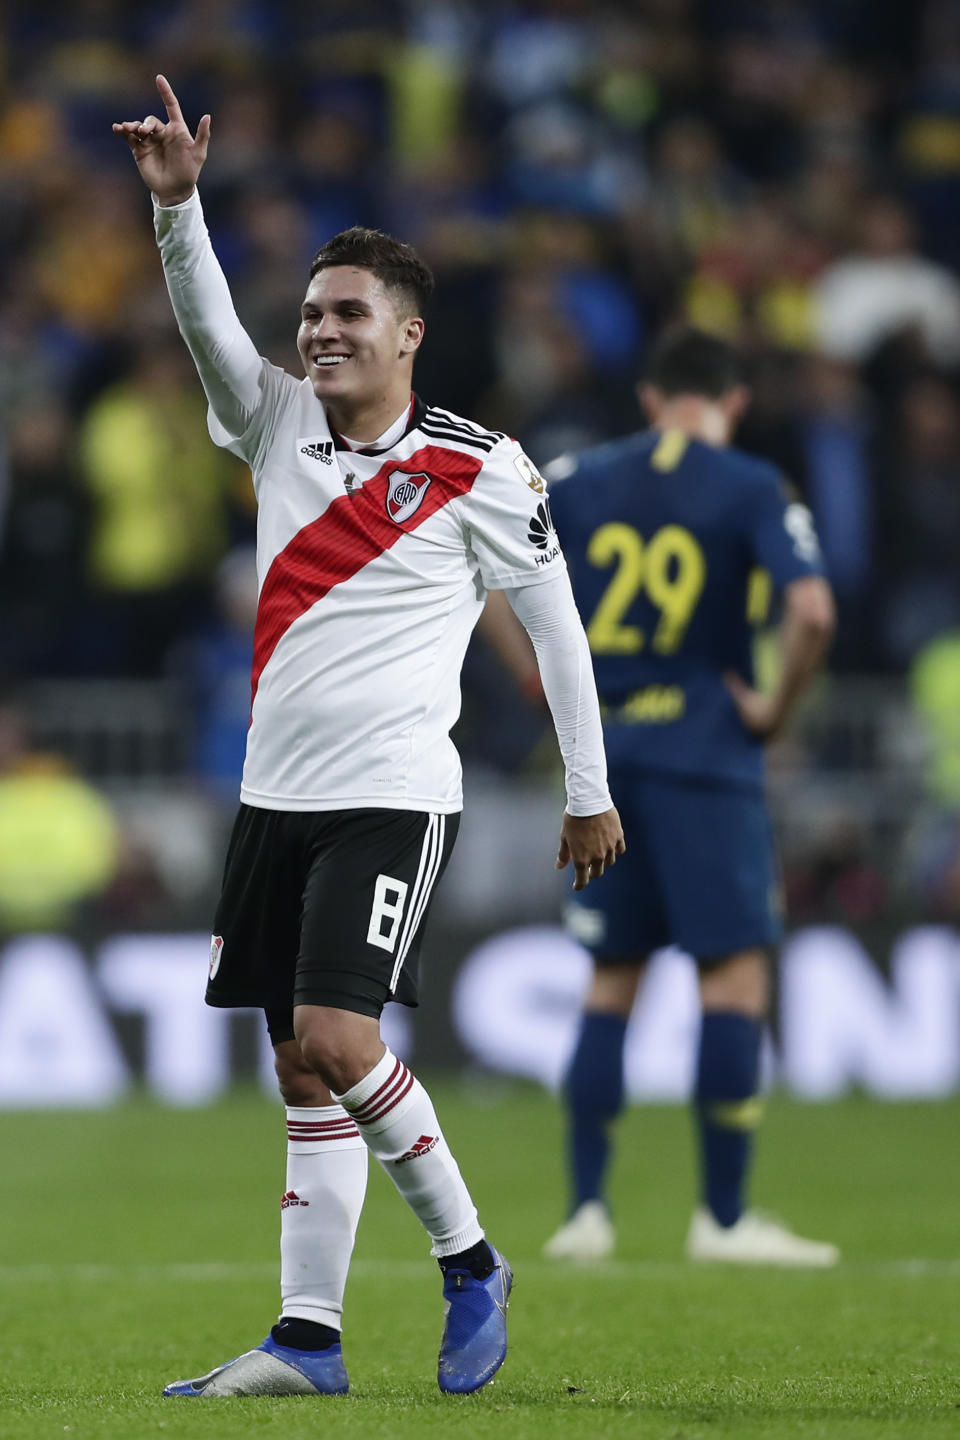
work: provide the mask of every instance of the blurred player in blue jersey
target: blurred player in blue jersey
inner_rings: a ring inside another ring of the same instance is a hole
[[[778,733],[824,654],[834,628],[834,607],[808,510],[790,500],[773,467],[728,446],[749,399],[734,350],[718,339],[685,327],[660,341],[639,397],[652,428],[550,466],[552,512],[589,638],[605,719],[610,782],[630,841],[627,853],[597,887],[571,901],[568,926],[593,954],[595,967],[566,1084],[573,1188],[570,1218],[544,1247],[550,1258],[599,1258],[612,1252],[615,1236],[604,1194],[611,1124],[623,1106],[623,1038],[647,955],[673,942],[697,958],[703,1012],[694,1094],[703,1190],[687,1236],[687,1254],[696,1260],[824,1266],[838,1260],[836,1247],[800,1238],[772,1218],[747,1209],[745,1194],[757,1121],[761,1035],[769,997],[768,951],[780,937],[776,859],[764,796],[764,744]],[[749,607],[771,582],[783,599],[779,681],[770,695],[753,688]]]

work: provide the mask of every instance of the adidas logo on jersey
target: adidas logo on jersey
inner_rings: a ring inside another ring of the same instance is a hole
[[[333,441],[327,440],[307,443],[300,446],[300,453],[312,459],[320,460],[324,465],[330,465],[333,460]]]
[[[394,1163],[399,1165],[415,1158],[419,1158],[433,1149],[439,1142],[439,1136],[433,1137],[422,1134],[407,1152],[398,1158]]]

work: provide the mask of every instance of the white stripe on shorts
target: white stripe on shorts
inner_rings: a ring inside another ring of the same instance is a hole
[[[421,921],[439,872],[443,854],[445,833],[445,815],[430,814],[423,842],[416,880],[408,901],[407,912],[389,988],[392,995],[395,991],[401,969]]]

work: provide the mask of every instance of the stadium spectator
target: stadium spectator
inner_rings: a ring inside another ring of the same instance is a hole
[[[882,659],[901,669],[941,632],[960,627],[960,580],[956,561],[960,522],[960,402],[955,384],[946,375],[930,371],[914,375],[901,392],[897,412],[887,427],[883,457],[879,466],[878,504],[881,514],[881,578]]]
[[[881,344],[893,337],[905,336],[915,345],[918,359],[951,366],[960,360],[960,282],[946,267],[918,254],[914,225],[908,209],[892,195],[878,194],[867,200],[860,215],[857,250],[837,260],[822,272],[816,287],[819,344],[824,353],[835,360],[858,363],[866,360]]]
[[[714,245],[701,248],[694,269],[684,287],[684,311],[690,322],[736,341],[797,350],[808,350],[815,340],[815,314],[813,279],[825,255],[815,237],[805,232],[784,206],[754,199],[738,209],[733,228]]]
[[[700,116],[677,116],[664,125],[657,139],[651,182],[650,210],[651,222],[663,231],[665,247],[668,253],[689,259],[706,249],[723,242],[734,226],[737,213],[748,192],[743,178],[727,161],[717,134]]]
[[[871,620],[876,608],[878,500],[872,480],[877,439],[875,409],[854,367],[812,355],[798,384],[806,389],[806,405],[797,413],[798,445],[797,464],[788,470],[802,476],[804,496],[815,515],[827,570],[838,602],[838,625],[831,656],[831,665],[863,669],[878,662],[877,650],[870,648]]]
[[[41,408],[24,406],[11,420],[6,458],[6,501],[0,500],[0,611],[6,619],[0,629],[0,667],[9,674],[43,675],[62,673],[73,668],[75,647],[82,644],[82,611],[85,594],[85,562],[90,505],[77,469],[70,418],[64,407],[51,398]]]
[[[0,931],[8,933],[25,930],[51,929],[76,923],[82,905],[105,892],[116,874],[120,840],[119,826],[107,801],[57,754],[33,751],[28,744],[25,716],[9,699],[0,701]]]
[[[927,788],[929,796],[943,812],[960,812],[960,629],[945,630],[920,649],[911,665],[909,683],[911,697],[923,724],[927,746]]]
[[[140,299],[154,262],[136,223],[137,215],[127,180],[120,183],[91,165],[84,174],[65,177],[55,206],[45,212],[45,221],[34,241],[33,259],[38,297],[60,324],[86,340],[108,329],[119,331]]]
[[[204,431],[202,403],[188,385],[182,349],[164,335],[144,340],[133,357],[128,377],[101,393],[87,412],[80,435],[80,456],[85,483],[94,504],[88,561],[90,581],[98,608],[96,637],[101,649],[93,661],[103,671],[139,675],[158,675],[171,643],[204,613],[210,572],[225,551],[228,535],[227,502],[231,463],[210,446]]]

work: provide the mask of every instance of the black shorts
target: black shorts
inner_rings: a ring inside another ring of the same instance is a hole
[[[610,770],[610,782],[628,839],[628,851],[606,875],[572,897],[566,916],[569,930],[593,952],[597,966],[621,964],[673,943],[696,958],[702,969],[709,969],[740,951],[769,948],[780,939],[778,870],[771,825],[762,793],[735,786],[659,774],[634,772],[614,766]]]
[[[419,946],[435,888],[450,858],[460,816],[384,809],[359,809],[322,812],[282,812],[241,805],[229,842],[221,895],[215,915],[206,1003],[216,1007],[253,1006],[272,1012],[274,1039],[290,1038],[280,1032],[297,1003],[330,1006],[377,1017],[390,998],[416,1007]]]

